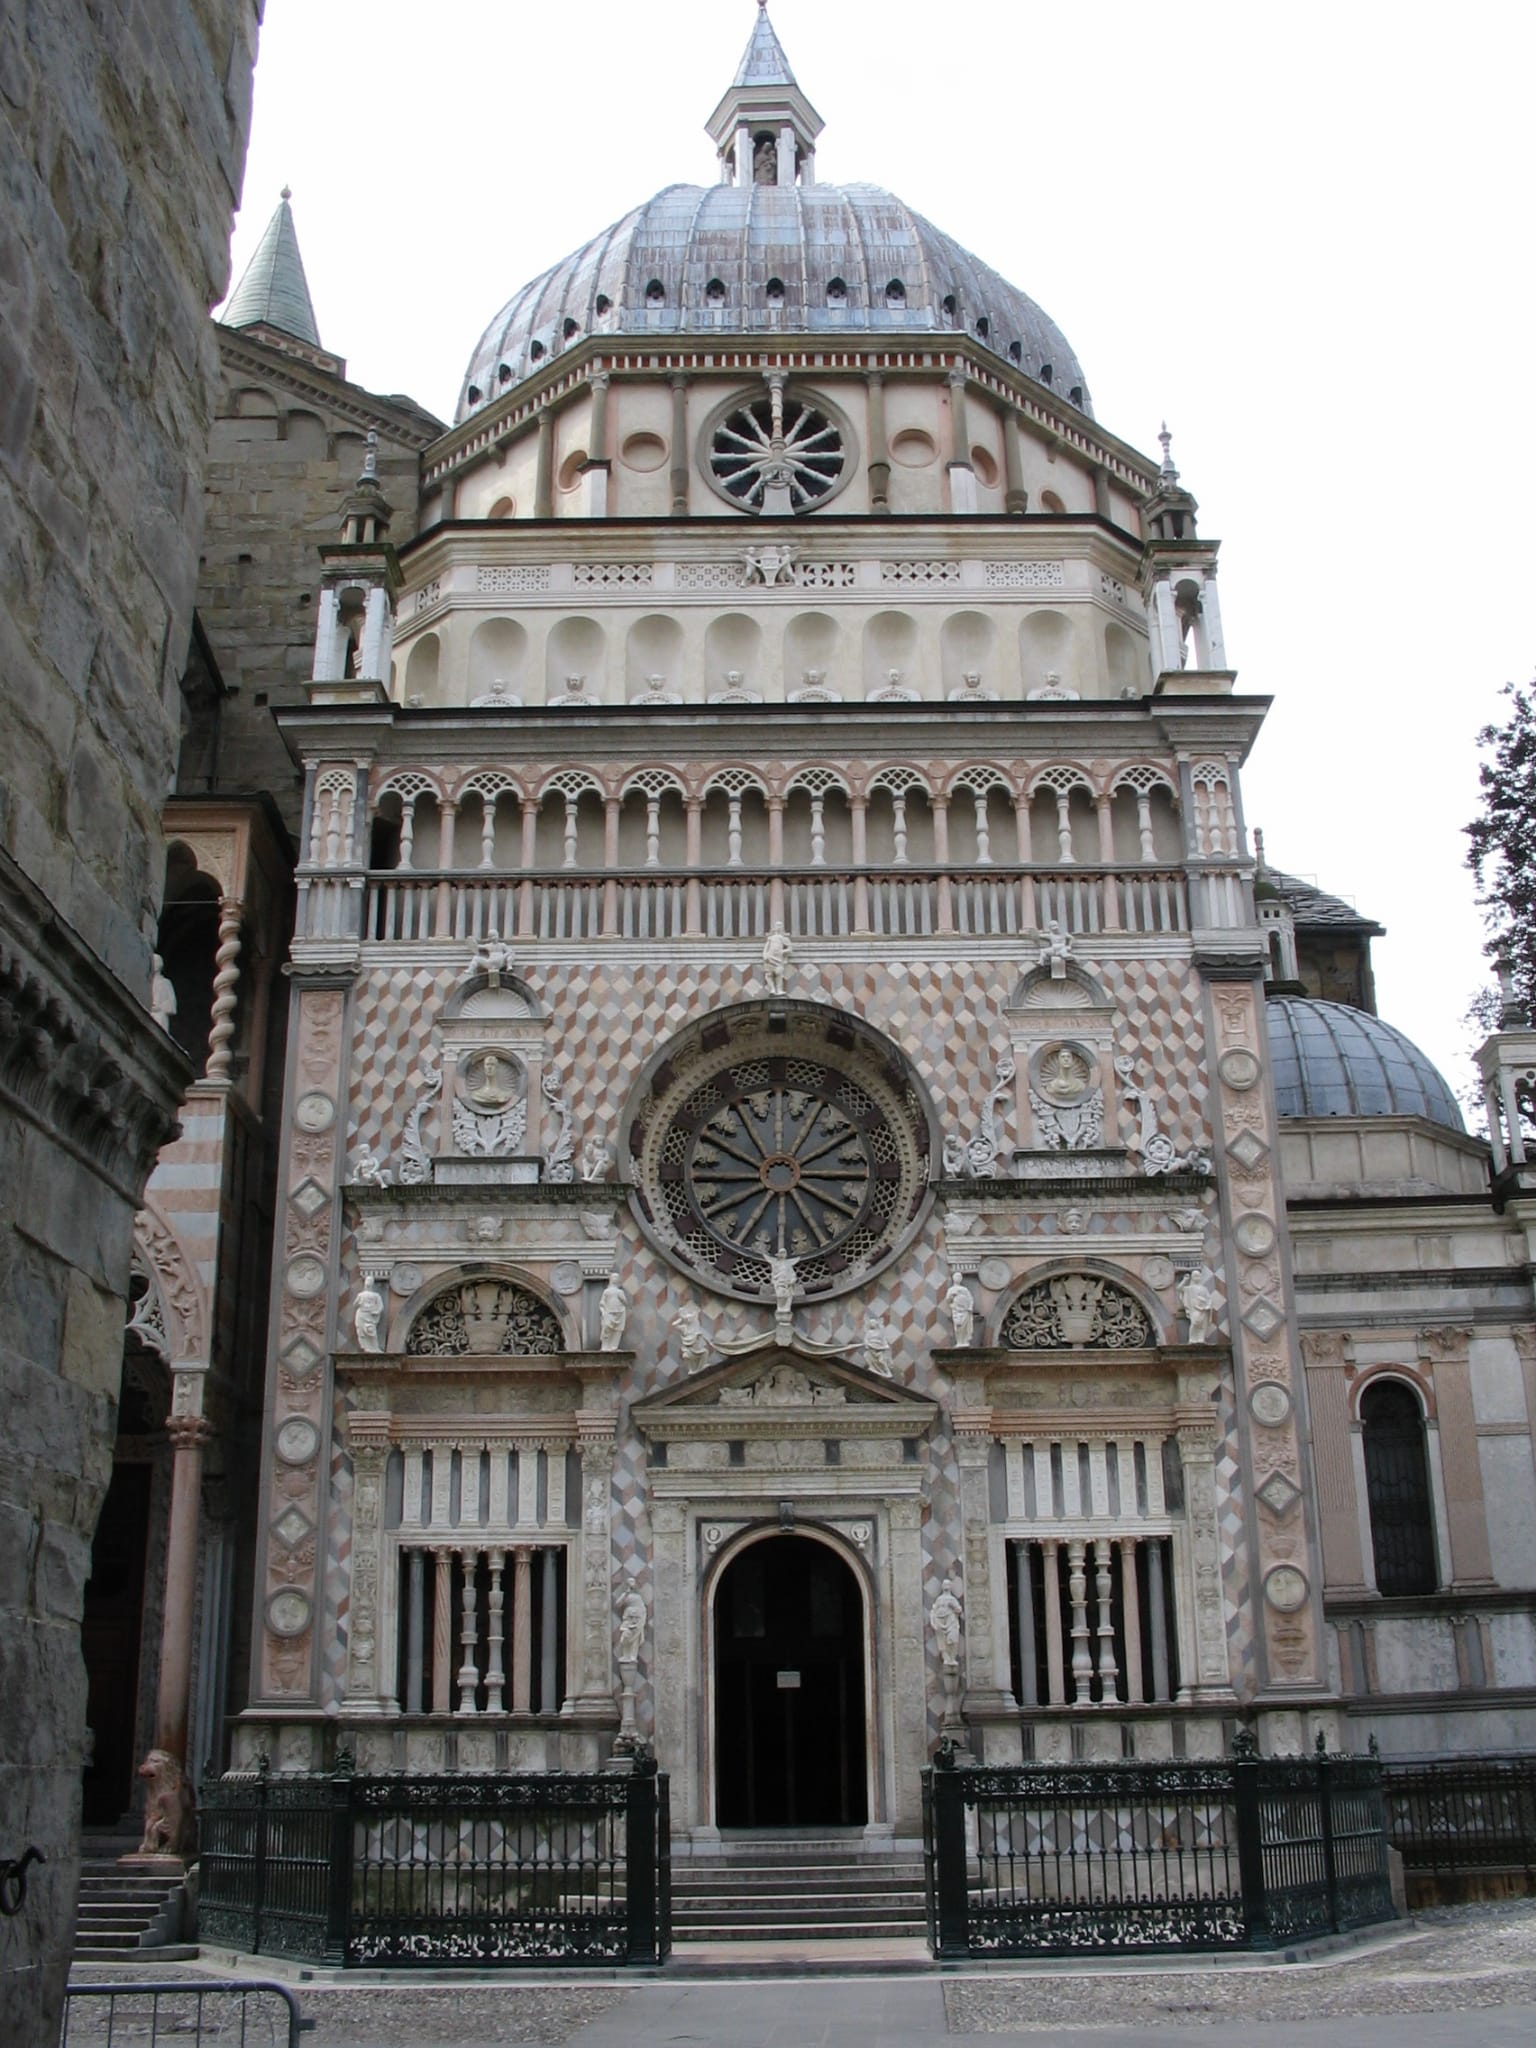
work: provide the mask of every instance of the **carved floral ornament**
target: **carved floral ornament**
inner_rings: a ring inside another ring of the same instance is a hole
[[[1065,1349],[1141,1349],[1153,1346],[1157,1337],[1148,1313],[1129,1291],[1097,1275],[1079,1273],[1054,1276],[1025,1290],[1005,1316],[1000,1333],[1002,1347],[1030,1351]]]
[[[436,1357],[461,1356],[552,1356],[565,1351],[565,1337],[555,1313],[531,1291],[507,1279],[480,1279],[451,1285],[439,1293],[414,1317],[403,1348],[407,1356]]]

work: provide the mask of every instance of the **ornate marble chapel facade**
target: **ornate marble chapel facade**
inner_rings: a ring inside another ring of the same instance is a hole
[[[1308,906],[1256,871],[1240,783],[1267,701],[1240,692],[1222,640],[1216,552],[1178,475],[1100,427],[1069,344],[1037,306],[883,191],[815,182],[816,117],[761,10],[746,58],[711,120],[719,182],[669,189],[510,301],[479,343],[449,429],[350,387],[288,295],[248,306],[226,333],[226,450],[244,475],[321,417],[339,539],[323,547],[309,679],[272,702],[302,788],[283,1062],[269,1093],[275,1214],[245,1699],[227,1754],[317,1768],[344,1742],[367,1770],[583,1768],[646,1741],[671,1775],[678,1836],[702,1848],[724,1827],[862,1825],[875,1841],[920,1831],[920,1770],[945,1732],[988,1761],[1214,1754],[1246,1720],[1272,1748],[1343,1739],[1350,1704],[1420,1682],[1454,1637],[1461,1697],[1505,1683],[1523,1701],[1536,1556],[1491,1559],[1475,1434],[1494,1412],[1471,1388],[1482,1355],[1529,1467],[1534,1366],[1524,1166],[1503,1158],[1513,1212],[1490,1200],[1487,1156],[1450,1110],[1403,1098],[1365,1119],[1276,1095],[1272,999],[1308,999]],[[1378,1583],[1360,1388],[1382,1371],[1446,1400],[1466,1399],[1461,1450],[1419,1452],[1443,1547],[1413,1612]],[[1319,1272],[1357,1225],[1385,1245],[1413,1202],[1484,1290],[1429,1297],[1389,1258],[1395,1293],[1302,1299],[1293,1261]],[[1281,1150],[1320,1203],[1343,1188],[1325,1256],[1293,1252]],[[1334,1441],[1313,1457],[1299,1299]],[[1321,1155],[1348,1128],[1373,1155],[1353,1175]],[[1389,1607],[1398,1636],[1367,1669],[1365,1622]],[[286,200],[264,281],[292,284]],[[1464,1589],[1486,1599],[1473,1667]],[[1363,966],[1349,1013],[1375,1025]],[[1435,1350],[1425,1316],[1467,1339]]]

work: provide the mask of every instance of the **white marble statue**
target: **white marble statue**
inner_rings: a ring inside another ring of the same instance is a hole
[[[685,1365],[696,1366],[706,1364],[711,1354],[711,1347],[703,1329],[700,1311],[696,1305],[690,1303],[682,1306],[673,1318],[672,1327],[678,1341],[679,1354]]]
[[[782,1255],[771,1255],[769,1261],[772,1287],[774,1291],[776,1320],[783,1321],[792,1318],[797,1284],[795,1261],[790,1257]]]
[[[966,1284],[957,1278],[946,1292],[945,1305],[953,1325],[956,1348],[967,1348],[973,1343],[975,1318],[975,1296]]]
[[[786,991],[788,973],[793,957],[794,947],[782,920],[776,919],[764,943],[761,956],[767,993],[782,996]]]
[[[171,1021],[177,1013],[178,1003],[174,987],[165,973],[162,957],[157,952],[152,955],[152,969],[150,993],[150,1010],[155,1023],[169,1035],[171,1028]]]
[[[512,947],[501,940],[493,929],[476,948],[471,961],[471,975],[486,974],[489,989],[500,990],[502,976],[511,973],[514,957]]]
[[[355,1151],[352,1176],[355,1184],[380,1188],[390,1185],[390,1175],[383,1163],[370,1147],[361,1146]]]
[[[603,1352],[617,1352],[621,1347],[629,1309],[629,1297],[615,1275],[610,1277],[599,1299],[600,1347]]]
[[[1209,1267],[1203,1265],[1188,1272],[1179,1284],[1177,1292],[1180,1306],[1189,1323],[1189,1341],[1194,1345],[1214,1342],[1217,1334],[1216,1313],[1215,1276]]]
[[[1048,968],[1053,980],[1064,980],[1072,949],[1071,934],[1059,923],[1053,921],[1046,926],[1039,964]]]
[[[884,1317],[877,1311],[871,1311],[865,1320],[863,1332],[863,1363],[866,1369],[879,1376],[888,1379],[893,1377],[891,1338]]]
[[[787,546],[748,547],[743,554],[744,568],[743,583],[749,586],[756,584],[771,586],[793,584],[795,549]]]
[[[948,1134],[943,1138],[942,1153],[943,1171],[948,1178],[960,1178],[966,1173],[966,1142],[956,1134]]]
[[[959,1670],[963,1633],[963,1608],[953,1581],[946,1577],[930,1609],[929,1619],[938,1645],[941,1661],[947,1673]]]
[[[591,702],[586,689],[587,679],[585,675],[572,673],[564,676],[562,692],[549,700],[551,704],[569,706],[582,706]]]
[[[471,708],[518,708],[521,704],[521,697],[512,691],[505,677],[497,677],[492,680],[491,689],[471,699]]]
[[[365,1274],[362,1287],[355,1299],[353,1314],[354,1327],[358,1351],[377,1355],[383,1351],[381,1324],[385,1309],[385,1302],[374,1275]]]
[[[668,688],[668,678],[660,674],[653,674],[646,677],[644,689],[631,701],[642,706],[667,706],[679,704],[683,701],[680,694]]]
[[[976,671],[966,671],[963,676],[961,684],[949,692],[949,702],[984,702],[997,701],[997,692],[984,686],[981,673]]]
[[[598,1182],[608,1179],[609,1159],[608,1148],[604,1142],[595,1136],[589,1136],[584,1142],[581,1159],[581,1179],[586,1182]]]
[[[620,1666],[637,1662],[645,1632],[647,1616],[645,1602],[634,1579],[627,1580],[627,1590],[618,1610],[618,1623],[616,1635],[616,1656]]]

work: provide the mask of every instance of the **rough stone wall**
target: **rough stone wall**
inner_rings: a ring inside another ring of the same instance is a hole
[[[419,449],[433,436],[434,423],[397,403],[380,400],[337,377],[288,360],[255,339],[220,332],[224,371],[206,475],[206,515],[197,605],[226,693],[213,718],[195,720],[183,747],[179,786],[183,794],[269,792],[291,831],[297,834],[303,783],[272,721],[275,710],[303,703],[313,661],[320,547],[338,541],[342,502],[362,472],[368,428],[377,428],[379,481],[394,510],[389,537],[397,547],[415,533]]]
[[[0,12],[0,1750],[0,1862],[37,1846],[24,1911],[0,1922],[0,2038],[21,2048],[55,2041],[72,1932],[85,1689],[78,1628],[92,1535],[112,1457],[133,1207],[188,1073],[142,1008],[162,872],[158,816],[175,764],[180,676],[189,639],[202,509],[201,472],[219,362],[206,314],[227,284],[229,226],[243,162],[261,0],[21,0]]]

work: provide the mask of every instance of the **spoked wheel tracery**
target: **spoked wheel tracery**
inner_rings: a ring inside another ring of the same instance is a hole
[[[751,1004],[688,1029],[660,1056],[629,1120],[627,1146],[633,1168],[637,1217],[654,1243],[706,1285],[755,1302],[773,1293],[772,1259],[793,1260],[800,1297],[841,1293],[883,1266],[912,1234],[927,1194],[932,1141],[926,1101],[884,1040],[843,1014],[807,1004],[793,1006],[770,1026]]]
[[[782,441],[776,442],[773,400],[766,395],[734,410],[717,426],[711,445],[710,466],[717,483],[728,496],[760,512],[770,483],[787,483],[794,511],[808,510],[829,496],[842,480],[846,456],[841,431],[828,416],[792,396],[782,399]]]

